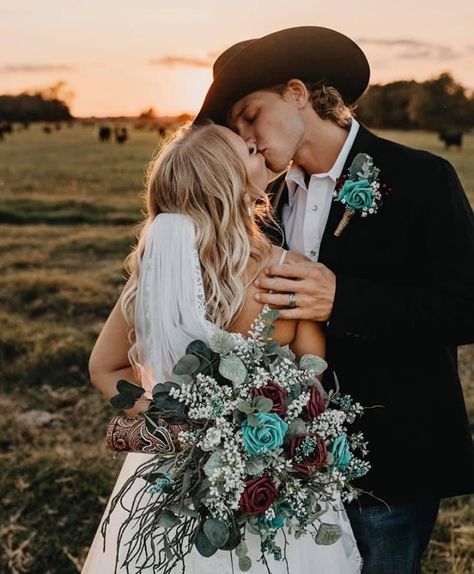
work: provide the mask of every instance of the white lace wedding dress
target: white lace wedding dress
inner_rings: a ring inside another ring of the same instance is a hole
[[[188,343],[195,339],[207,340],[214,327],[203,318],[205,302],[200,265],[196,250],[189,247],[194,244],[194,228],[185,216],[174,214],[160,214],[150,226],[139,279],[135,320],[140,363],[149,375],[143,382],[148,397],[154,382],[165,380],[175,362],[184,352]],[[136,492],[143,489],[145,479],[138,478],[121,503],[114,508],[107,528],[105,542],[101,530],[104,519],[108,515],[112,500],[126,481],[142,463],[149,461],[156,455],[128,452],[124,457],[121,469],[96,532],[81,574],[133,574],[139,570],[137,565],[122,566],[127,550],[126,545],[135,532],[136,522],[130,521],[122,533],[121,543],[117,553],[117,543],[119,530],[130,515],[145,507],[154,494],[146,494],[134,502]],[[335,543],[325,546],[316,544],[312,536],[308,534],[298,539],[288,535],[287,557],[290,574],[357,574],[361,572],[361,559],[347,514],[342,503],[338,497],[323,516],[326,523],[337,524],[342,528],[342,537]],[[236,574],[240,572],[235,552],[219,550],[210,558],[204,558],[194,548],[185,558],[185,574]],[[259,559],[261,554],[259,536],[246,532],[246,541],[252,561],[251,574],[268,574],[268,569]],[[278,561],[268,554],[267,561],[271,574],[288,574],[285,560]],[[280,530],[276,540],[283,549],[285,542]],[[153,574],[155,570],[151,567],[139,571],[145,574]],[[183,572],[180,564],[172,571]]]

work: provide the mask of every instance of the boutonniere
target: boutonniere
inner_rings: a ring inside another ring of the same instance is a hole
[[[376,214],[382,202],[382,192],[389,190],[385,184],[381,184],[378,179],[380,171],[374,164],[372,157],[365,153],[359,153],[355,157],[351,165],[348,170],[348,174],[338,178],[335,190],[333,195],[335,199],[345,205],[345,210],[342,218],[334,232],[334,236],[340,236],[342,232],[347,226],[353,216],[358,212],[362,218],[369,215]]]

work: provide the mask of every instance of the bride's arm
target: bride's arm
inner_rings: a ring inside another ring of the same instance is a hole
[[[89,374],[91,383],[108,399],[117,394],[116,384],[121,379],[125,379],[135,384],[140,384],[128,358],[128,352],[130,345],[128,338],[129,326],[124,317],[120,307],[121,295],[107,319],[92,350],[89,360]],[[148,408],[149,400],[141,397],[132,408],[124,411],[128,416],[133,416]]]
[[[325,340],[325,335],[321,323],[310,320],[301,320],[297,322],[295,335],[290,344],[290,348],[295,354],[299,358],[306,354],[312,354],[324,358],[326,349]]]

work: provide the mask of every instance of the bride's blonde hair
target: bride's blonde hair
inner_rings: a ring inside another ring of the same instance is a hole
[[[204,125],[184,128],[163,145],[149,164],[147,171],[144,198],[146,209],[146,218],[136,227],[137,243],[125,260],[125,267],[131,278],[123,293],[121,308],[124,316],[131,327],[129,335],[129,359],[133,367],[137,364],[134,327],[134,309],[139,271],[144,248],[145,231],[159,213],[165,212],[186,214],[192,219],[196,229],[196,244],[203,271],[203,280],[207,304],[207,318],[223,329],[230,325],[243,306],[247,286],[260,271],[271,250],[271,242],[260,230],[256,220],[271,218],[269,200],[265,194],[250,214],[242,196],[253,187],[242,159],[224,134],[223,129],[210,121]],[[252,277],[245,277],[250,258],[257,263]]]

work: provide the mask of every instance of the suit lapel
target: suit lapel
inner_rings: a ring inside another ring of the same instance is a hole
[[[331,206],[326,226],[322,238],[318,260],[332,270],[336,267],[341,250],[345,243],[346,237],[343,232],[338,238],[333,234],[342,217],[345,209],[344,205],[339,202],[332,200]],[[361,124],[360,125],[356,137],[344,165],[341,175],[346,173],[357,153],[363,152],[370,153],[371,146],[376,138],[376,136]]]

